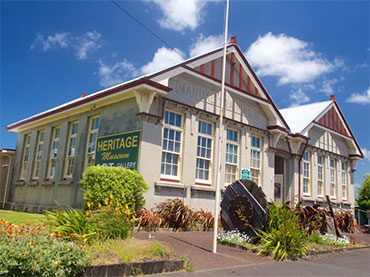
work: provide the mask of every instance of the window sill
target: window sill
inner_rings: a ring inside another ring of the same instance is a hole
[[[32,180],[32,181],[27,184],[27,185],[32,186],[36,186],[40,183],[39,182],[38,180]]]
[[[46,186],[50,185],[54,185],[55,183],[53,179],[48,179],[40,183],[41,185]]]
[[[181,183],[174,181],[166,181],[162,179],[159,181],[155,182],[155,186],[159,187],[163,187],[178,188],[184,189],[188,187],[187,186]]]
[[[304,200],[311,201],[315,201],[315,200],[312,196],[308,195],[303,195]]]
[[[216,191],[216,188],[215,188],[210,185],[206,185],[202,184],[200,185],[196,183],[197,184],[192,185],[191,188],[192,190],[196,190],[211,191]]]
[[[204,186],[208,186],[208,187],[212,186],[210,182],[206,180],[202,180],[196,179],[195,181],[195,185]]]
[[[58,182],[58,185],[72,185],[75,183],[71,180],[73,179],[65,179],[62,181]]]
[[[162,177],[160,178],[160,182],[176,183],[180,183],[180,180],[178,179],[172,178],[174,179],[170,178]]]
[[[17,186],[24,186],[25,185],[25,181],[23,180],[19,180],[14,184]]]

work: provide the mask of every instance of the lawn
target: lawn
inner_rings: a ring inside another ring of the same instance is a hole
[[[175,257],[173,251],[165,245],[154,240],[141,240],[133,238],[125,240],[117,240],[97,241],[92,243],[87,249],[90,253],[92,257],[92,265],[111,264],[121,263],[134,262],[149,260],[157,260],[170,259]]]
[[[27,213],[0,209],[0,218],[4,218],[5,221],[8,221],[16,225],[25,224],[28,222],[35,226],[44,223],[45,219],[46,219],[45,215],[41,214]]]

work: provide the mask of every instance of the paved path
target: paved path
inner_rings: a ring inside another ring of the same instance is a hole
[[[227,276],[280,276],[284,277],[289,276],[297,276],[301,277],[306,276],[357,276],[370,276],[370,249],[364,249],[360,250],[356,250],[335,254],[325,254],[312,257],[306,260],[278,262],[270,261],[263,263],[236,267],[211,270],[205,270],[192,273],[184,272],[170,273],[152,276],[170,277],[175,276]]]
[[[154,236],[154,239],[166,243],[174,250],[175,254],[178,258],[185,255],[189,257],[192,266],[195,271],[236,266],[264,263],[269,261],[273,261],[273,259],[269,257],[262,257],[250,252],[239,250],[228,246],[218,245],[218,254],[212,253],[212,246],[213,232],[204,232],[200,231],[182,232],[163,231],[161,232],[154,232],[150,233],[150,237]],[[149,239],[149,232],[141,232],[135,233],[134,231],[133,236],[142,239]]]

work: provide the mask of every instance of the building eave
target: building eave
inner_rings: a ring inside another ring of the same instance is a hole
[[[37,122],[57,115],[61,115],[66,112],[75,109],[81,108],[87,105],[97,104],[101,101],[106,100],[118,94],[119,93],[124,94],[131,91],[136,90],[144,89],[148,90],[155,90],[159,95],[164,96],[173,89],[153,81],[149,79],[144,77],[145,78],[136,79],[126,83],[122,84],[103,90],[73,101],[67,103],[60,106],[44,112],[35,115],[17,122],[6,127],[7,130],[13,132],[18,132],[20,128],[24,129],[29,125]]]

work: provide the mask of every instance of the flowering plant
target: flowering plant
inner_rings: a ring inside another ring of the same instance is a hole
[[[63,240],[57,234],[51,235],[44,230],[44,226],[40,225],[33,227],[29,223],[18,226],[0,218],[0,275],[15,276],[23,275],[32,276],[75,276],[82,273],[83,269],[90,264],[90,258],[85,249],[84,244]]]
[[[224,243],[243,244],[251,243],[251,239],[247,235],[240,232],[236,229],[236,230],[229,231],[224,233],[220,233],[217,238],[218,240],[221,244]]]

